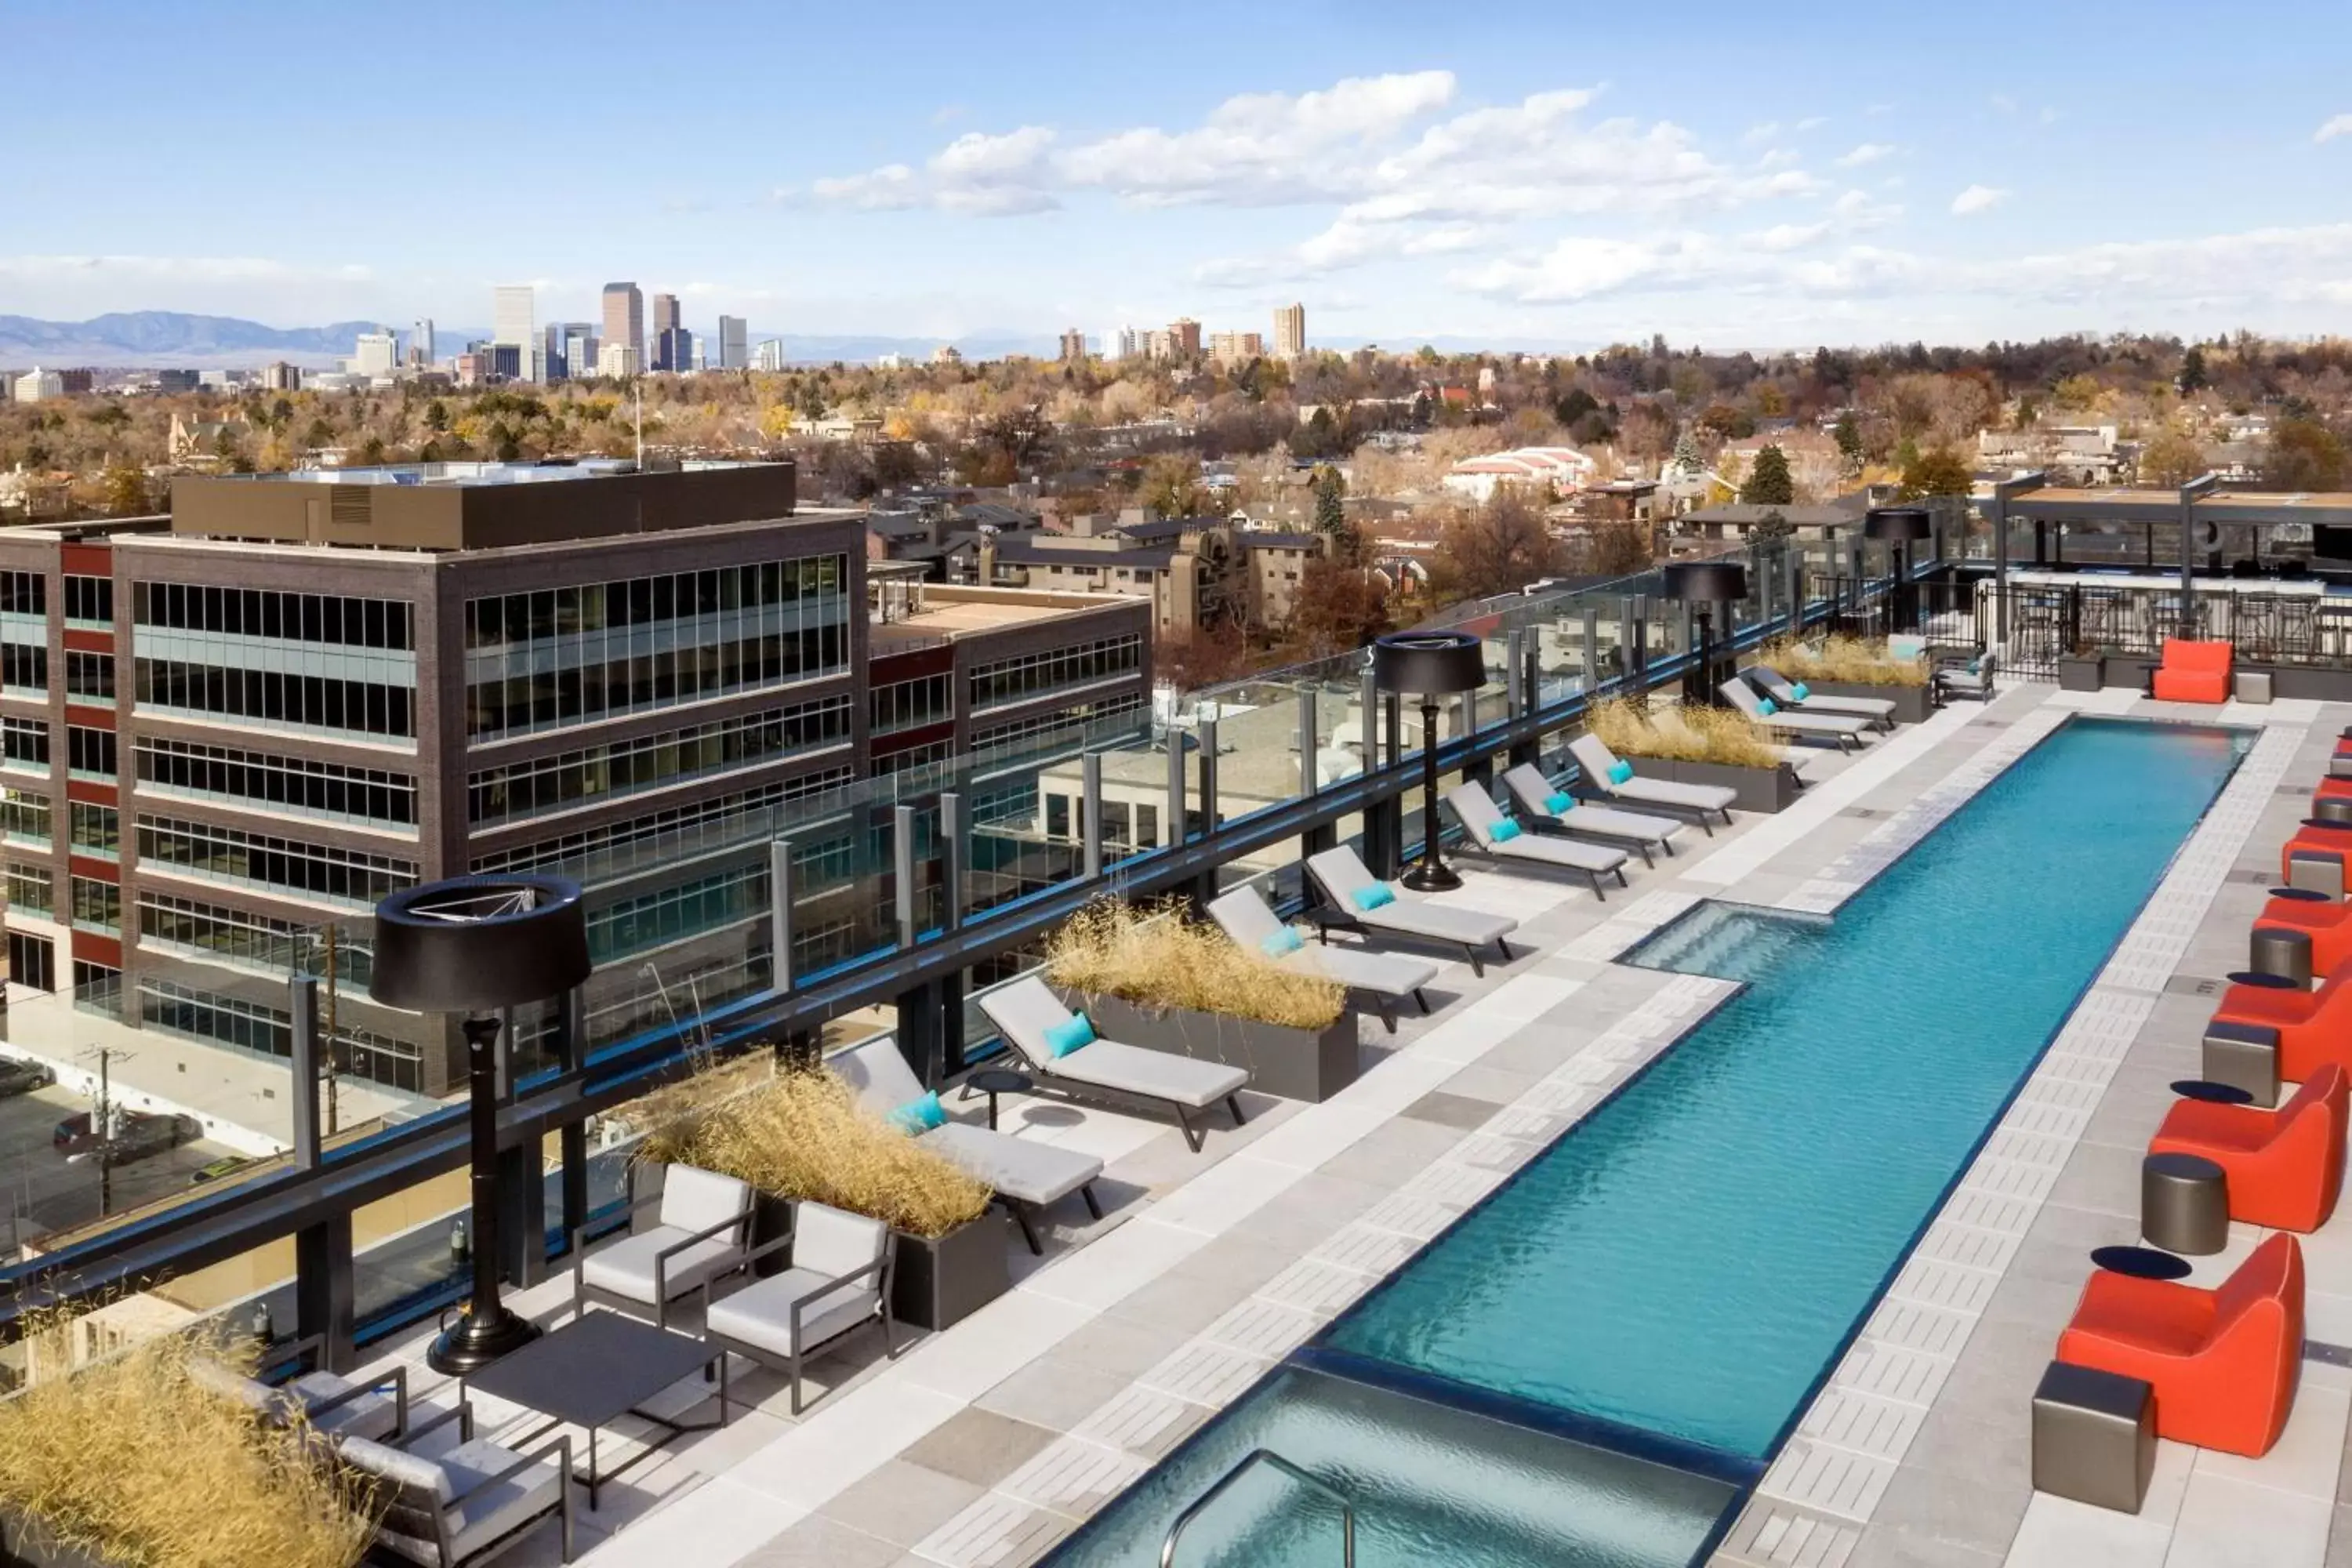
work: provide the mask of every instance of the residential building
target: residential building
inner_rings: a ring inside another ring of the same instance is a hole
[[[1175,358],[1174,337],[1167,329],[1156,329],[1150,331],[1144,339],[1144,355],[1153,362],[1164,362]]]
[[[379,328],[376,331],[359,334],[351,368],[353,374],[371,376],[390,374],[399,367],[398,337],[388,328]]]
[[[92,392],[97,384],[98,374],[93,368],[64,369],[57,372],[64,395],[88,395]]]
[[[1447,490],[1482,503],[1506,485],[1521,487],[1541,499],[1560,500],[1585,489],[1599,479],[1599,466],[1594,460],[1573,447],[1527,447],[1470,458],[1454,465],[1439,483]]]
[[[65,381],[60,373],[45,370],[37,366],[29,372],[16,378],[13,384],[13,400],[21,403],[35,403],[65,395]]]
[[[632,351],[637,364],[642,364],[645,343],[643,295],[635,283],[625,281],[607,283],[602,292],[602,337],[604,347],[619,344]]]
[[[907,355],[894,352],[884,353],[877,357],[876,364],[878,369],[887,370],[901,370],[908,368],[911,363]]]
[[[1212,517],[1164,520],[1144,509],[1131,509],[1114,517],[1084,515],[1070,519],[1068,533],[1033,532],[983,537],[977,548],[976,575],[982,584],[1137,596],[1151,601],[1153,635],[1170,642],[1187,642],[1195,632],[1222,622],[1252,629],[1276,629],[1287,622],[1306,563],[1328,548],[1322,535],[1253,528],[1246,520]]]
[[[1169,347],[1167,357],[1186,362],[1199,359],[1202,349],[1202,339],[1200,322],[1190,318],[1182,318],[1171,323],[1167,330]]]
[[[694,342],[692,333],[682,327],[672,325],[659,330],[656,334],[653,371],[682,374],[693,369]]]
[[[535,381],[540,379],[538,363],[541,348],[536,331],[534,286],[526,284],[496,287],[494,293],[493,346],[512,347],[516,352],[515,368],[499,372],[513,380]]]
[[[436,359],[435,325],[432,318],[420,318],[413,325],[407,355],[408,363],[413,367],[423,368],[432,365]]]
[[[1220,365],[1230,367],[1242,365],[1265,356],[1265,340],[1261,334],[1254,332],[1225,331],[1213,334],[1210,340],[1210,356]]]
[[[1277,310],[1275,314],[1275,352],[1277,357],[1286,361],[1297,360],[1305,354],[1305,315],[1303,303],[1295,303]]]
[[[630,379],[640,374],[641,366],[638,348],[625,341],[617,341],[608,337],[600,346],[597,363],[597,375],[606,379]]]
[[[1115,352],[1108,356],[1122,361],[1141,357],[1150,352],[1150,333],[1133,327],[1122,327],[1118,329],[1113,338],[1107,339],[1107,346],[1115,342]]]
[[[1061,333],[1059,355],[1060,361],[1066,363],[1083,363],[1088,357],[1086,335],[1080,329],[1072,328]]]
[[[196,390],[200,384],[200,372],[194,368],[166,368],[155,372],[155,388],[160,393],[173,393]]]
[[[961,364],[964,355],[952,344],[943,344],[933,351],[930,363],[937,365]]]
[[[263,368],[260,376],[261,389],[273,392],[292,392],[299,389],[302,384],[302,374],[299,368],[288,362],[273,362]]]
[[[202,420],[173,411],[167,448],[172,462],[184,464],[214,461],[224,439],[236,443],[250,437],[250,426],[243,420]]]
[[[739,370],[750,366],[748,345],[748,324],[745,319],[720,315],[718,323],[718,368],[721,370]]]
[[[771,339],[761,342],[754,352],[752,364],[755,369],[762,372],[778,373],[783,371],[787,365],[783,341],[779,339]]]

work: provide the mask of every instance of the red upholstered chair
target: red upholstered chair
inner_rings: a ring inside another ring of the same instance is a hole
[[[2150,1144],[2150,1153],[2189,1153],[2219,1163],[2226,1173],[2230,1216],[2265,1228],[2311,1232],[2328,1220],[2339,1195],[2345,1164],[2347,1092],[2352,1084],[2344,1068],[2329,1063],[2305,1080],[2294,1097],[2275,1111],[2238,1105],[2185,1100],[2172,1107]]]
[[[2352,904],[2341,900],[2274,897],[2271,898],[2252,928],[2257,932],[2269,928],[2302,932],[2310,942],[2313,974],[2327,976],[2352,961]]]
[[[2280,863],[2281,880],[2292,883],[2294,858],[2300,853],[2336,858],[2352,865],[2352,825],[2333,825],[2305,819],[2282,846]]]
[[[2313,799],[2315,807],[2320,801],[2332,800],[2352,801],[2352,778],[2329,776],[2323,778],[2314,791]],[[2339,755],[2352,756],[2352,752],[2345,752],[2342,747],[2352,742],[2339,743]]]
[[[2314,991],[2234,983],[2226,989],[2213,1020],[2266,1027],[2276,1032],[2278,1073],[2282,1081],[2306,1082],[2330,1063],[2352,1070],[2352,964],[2333,969]]]
[[[2165,700],[2215,703],[2226,702],[2230,698],[2232,645],[2227,641],[2208,641],[2168,638],[2163,644],[2162,663],[2152,674],[2150,691],[2156,699]]]
[[[2072,1321],[2057,1342],[2057,1359],[2144,1380],[2152,1385],[2158,1436],[2226,1452],[2259,1458],[2275,1443],[2293,1407],[2303,1349],[2305,1279],[2299,1245],[2292,1236],[2277,1235],[2266,1241],[2215,1291],[2099,1270],[2088,1280]]]

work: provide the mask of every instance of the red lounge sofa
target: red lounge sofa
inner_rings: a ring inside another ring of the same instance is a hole
[[[2213,703],[2226,702],[2230,698],[2233,648],[2230,642],[2167,638],[2163,645],[2161,665],[2152,672],[2149,691],[2159,700]]]
[[[2352,1069],[2352,966],[2331,969],[2315,991],[2234,983],[2226,989],[2213,1020],[2269,1028],[2276,1033],[2278,1073],[2282,1081],[2307,1082],[2329,1063]]]
[[[2253,924],[2254,932],[2269,929],[2301,931],[2310,942],[2312,972],[2316,976],[2327,976],[2352,961],[2352,904],[2339,900],[2272,897]]]
[[[2071,1322],[2058,1341],[2057,1359],[2144,1380],[2154,1389],[2156,1426],[2160,1436],[2234,1454],[2259,1458],[2276,1442],[2293,1407],[2303,1350],[2305,1277],[2299,1245],[2293,1236],[2274,1235],[2214,1291],[2100,1270],[2088,1280]]]
[[[2275,1112],[2246,1106],[2185,1100],[2172,1107],[2150,1144],[2149,1152],[2191,1154],[2212,1160],[2225,1171],[2231,1217],[2270,1229],[2312,1232],[2329,1218],[2339,1196],[2345,1163],[2347,1101],[2352,1101],[2352,1081],[2342,1068],[2330,1063],[2304,1082],[2297,1093]]]
[[[2342,826],[2305,821],[2281,847],[2280,872],[2282,880],[2292,884],[2293,863],[2298,853],[2334,858],[2352,866],[2352,825]]]

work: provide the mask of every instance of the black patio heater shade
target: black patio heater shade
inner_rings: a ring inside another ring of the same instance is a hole
[[[1373,673],[1376,687],[1383,691],[1419,698],[1423,722],[1423,841],[1420,859],[1401,880],[1414,890],[1444,890],[1460,887],[1461,879],[1442,859],[1439,840],[1437,740],[1438,699],[1477,691],[1486,681],[1482,639],[1469,634],[1454,632],[1408,632],[1381,636],[1374,644]]]
[[[1685,700],[1704,705],[1716,703],[1719,680],[1729,677],[1718,675],[1718,653],[1714,637],[1713,605],[1743,601],[1749,592],[1745,563],[1729,560],[1670,563],[1662,569],[1665,599],[1693,605],[1697,626],[1697,656],[1685,683]]]
[[[1923,507],[1873,508],[1864,518],[1864,536],[1888,544],[1893,557],[1893,585],[1890,595],[1890,629],[1909,632],[1917,626],[1917,593],[1910,575],[1910,546],[1929,538],[1933,531],[1932,514]]]
[[[472,1290],[462,1320],[441,1333],[427,1352],[428,1364],[449,1375],[469,1374],[537,1337],[538,1328],[503,1307],[499,1297],[498,1151],[496,1120],[496,1047],[502,1010],[562,995],[585,981],[592,970],[581,888],[575,883],[546,876],[471,876],[427,884],[390,896],[377,905],[371,996],[379,1003],[416,1012],[461,1014],[469,1058]]]

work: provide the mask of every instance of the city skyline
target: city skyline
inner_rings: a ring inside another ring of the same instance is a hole
[[[2100,16],[1988,5],[1961,38],[1934,44],[1942,88],[1916,88],[1920,34],[1848,5],[1777,18],[1769,37],[1706,25],[1739,15],[1720,4],[1593,23],[1515,4],[1467,17],[1381,4],[1267,18],[1213,4],[1183,18],[1076,16],[1052,5],[1001,26],[932,6],[885,22],[826,16],[793,51],[836,52],[852,66],[794,99],[813,134],[774,136],[719,95],[688,132],[637,121],[600,170],[587,203],[618,224],[282,226],[265,215],[278,198],[218,159],[192,173],[148,158],[163,123],[198,112],[205,67],[249,46],[237,28],[170,12],[104,44],[122,100],[100,118],[64,82],[31,83],[31,112],[77,134],[0,174],[0,198],[43,217],[20,254],[0,254],[0,308],[52,320],[149,308],[247,317],[280,326],[346,320],[478,319],[489,288],[531,281],[542,321],[599,319],[602,282],[620,275],[676,294],[698,342],[723,310],[771,333],[803,329],[951,338],[1179,318],[1264,332],[1276,307],[1311,297],[1324,341],[1602,342],[1638,336],[1756,348],[1906,338],[1960,342],[2077,330],[2308,334],[2339,328],[2352,294],[2352,95],[2326,69],[2352,29],[2339,8],[2288,0],[2240,51],[2263,86],[2210,109],[2209,57],[2152,5],[2129,29]],[[477,103],[454,79],[404,81],[395,122],[413,167],[459,166],[486,139],[532,133],[525,106]],[[593,35],[609,8],[521,6],[493,19],[428,4],[419,22],[490,39]],[[89,58],[101,20],[38,7],[15,23],[33,54]],[[781,43],[785,23],[748,7],[717,6],[706,19],[745,58]],[[295,139],[274,186],[327,178],[337,138]],[[311,51],[363,47],[365,17],[309,17]],[[1191,68],[1147,81],[1118,65],[1174,49]],[[1042,88],[1028,67],[1065,47],[1079,67]],[[1236,27],[1255,40],[1249,62],[1204,46]],[[393,109],[338,104],[365,127]]]

